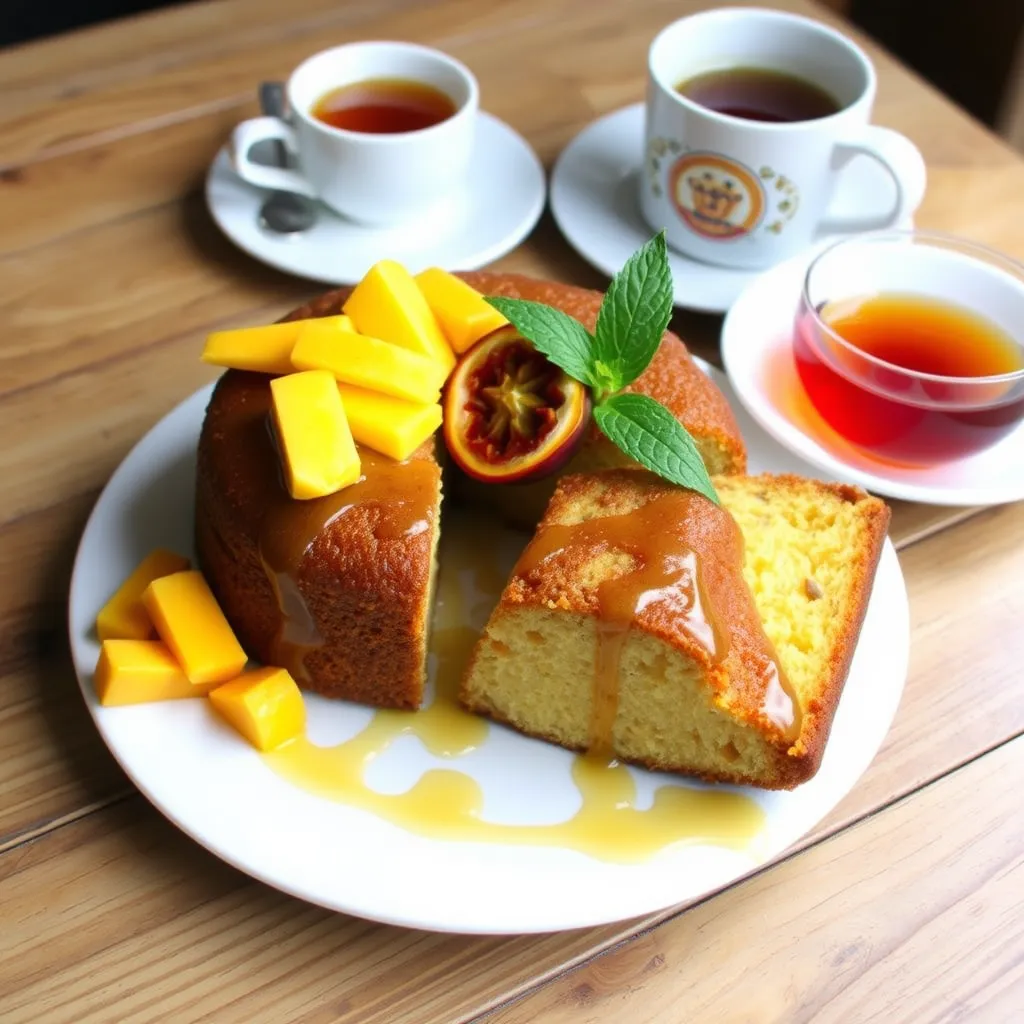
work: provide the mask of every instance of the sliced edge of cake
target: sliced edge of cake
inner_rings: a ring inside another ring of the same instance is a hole
[[[723,477],[716,480],[723,507],[636,470],[563,476],[535,537],[522,556],[471,658],[459,695],[466,708],[574,750],[587,750],[661,770],[774,789],[793,788],[816,773],[860,629],[890,516],[885,504],[856,489],[784,476]]]

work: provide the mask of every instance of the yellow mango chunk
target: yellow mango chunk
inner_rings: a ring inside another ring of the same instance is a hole
[[[353,436],[357,442],[400,461],[405,461],[442,423],[442,410],[439,404],[423,404],[409,402],[376,392],[338,383],[338,387]]]
[[[154,640],[108,639],[103,642],[94,678],[95,689],[100,703],[105,706],[118,706],[207,695],[218,683],[211,682],[195,684],[190,682],[175,657],[164,643]]]
[[[208,696],[216,710],[244,737],[261,752],[273,750],[301,734],[305,725],[305,708],[300,690],[289,673],[283,668],[265,667],[248,672],[212,690]]]
[[[300,335],[292,353],[292,363],[297,370],[328,370],[338,381],[376,391],[409,401],[429,404],[438,401],[447,372],[438,362],[377,338],[336,328],[331,325],[323,326],[315,322],[308,325]]]
[[[503,315],[487,303],[482,295],[462,280],[444,270],[434,267],[423,271],[414,278],[454,351],[460,355],[481,338],[509,322]]]
[[[355,288],[343,307],[344,313],[351,317],[357,331],[407,349],[434,360],[442,366],[446,375],[455,364],[454,354],[424,296],[408,271],[395,261],[383,260],[374,265]]]
[[[142,594],[153,580],[189,568],[189,561],[181,556],[164,549],[155,549],[144,559],[103,607],[97,616],[96,628],[99,639],[103,641],[110,639],[128,639],[143,640],[151,636],[154,627],[142,601]]]
[[[334,376],[325,370],[311,370],[273,378],[270,382],[275,430],[283,458],[286,481],[290,495],[296,499],[311,499],[333,493],[355,482],[361,476],[361,465]]]
[[[301,331],[312,320],[299,320],[256,327],[227,330],[211,333],[207,338],[201,359],[206,363],[224,367],[279,375],[292,373],[291,352]],[[350,317],[339,315],[332,317],[323,318],[323,322],[330,323],[352,329]]]
[[[247,658],[202,574],[194,569],[162,577],[151,582],[143,596],[143,601],[161,639],[170,649],[192,684],[223,682],[236,676],[242,671]]]

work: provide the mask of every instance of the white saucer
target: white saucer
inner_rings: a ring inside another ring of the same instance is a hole
[[[551,176],[550,199],[553,216],[565,237],[584,259],[611,277],[653,233],[641,216],[637,194],[643,147],[644,104],[635,104],[599,119],[582,131],[561,153]],[[675,303],[679,306],[707,312],[725,312],[760,271],[730,269],[697,262],[669,249],[669,255],[675,288]],[[883,216],[893,190],[888,174],[870,158],[855,158],[841,176],[841,190],[829,214],[838,217],[858,216],[875,209]],[[822,246],[842,236],[821,234],[812,247]]]
[[[726,316],[721,337],[722,358],[735,393],[755,422],[777,441],[834,479],[855,483],[875,493],[893,498],[949,506],[992,505],[1024,499],[1024,423],[988,451],[925,469],[884,463],[847,442],[820,417],[806,397],[791,354],[792,331],[808,257],[805,253],[763,274],[741,294]]]
[[[535,152],[517,132],[490,114],[480,112],[475,145],[465,190],[442,215],[387,229],[362,227],[320,206],[321,217],[311,230],[296,237],[277,236],[259,227],[257,213],[267,193],[243,182],[232,170],[226,145],[218,154],[209,171],[206,184],[206,201],[215,221],[228,238],[253,257],[280,270],[328,284],[348,284],[359,280],[371,264],[384,257],[400,261],[414,273],[432,264],[459,271],[479,268],[511,250],[532,230],[540,216],[545,200],[545,175]]]

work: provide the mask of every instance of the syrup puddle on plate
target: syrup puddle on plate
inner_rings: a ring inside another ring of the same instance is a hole
[[[436,661],[435,696],[428,706],[417,712],[378,710],[362,732],[335,746],[319,746],[304,736],[262,758],[285,781],[316,796],[365,810],[414,834],[440,840],[562,847],[608,862],[639,863],[674,843],[705,844],[745,850],[762,829],[766,817],[760,805],[748,796],[727,789],[668,784],[658,786],[649,807],[637,808],[637,788],[631,770],[621,764],[586,756],[575,756],[571,774],[582,801],[578,811],[565,821],[551,824],[523,825],[486,821],[482,816],[484,794],[478,781],[456,767],[428,769],[405,793],[381,793],[364,782],[368,766],[402,736],[415,735],[433,756],[454,760],[467,755],[486,741],[491,723],[461,710],[456,699],[460,678],[480,631],[466,623],[484,622],[504,586],[505,575],[500,564],[501,531],[449,515],[441,543],[441,570],[430,649]],[[475,600],[468,600],[460,582],[469,573]]]

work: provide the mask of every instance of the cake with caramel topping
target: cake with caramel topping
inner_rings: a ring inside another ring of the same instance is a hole
[[[404,464],[361,448],[362,480],[326,497],[300,501],[290,498],[281,480],[280,464],[269,426],[270,396],[269,377],[231,370],[219,380],[204,420],[198,451],[196,511],[196,542],[200,566],[246,652],[266,664],[286,667],[301,686],[324,694],[379,706],[416,709],[422,703],[439,527],[441,473],[431,438]]]
[[[533,540],[526,548],[474,652],[460,691],[465,707],[566,747],[714,780],[785,790],[805,781],[817,770],[864,616],[890,513],[885,504],[857,489],[786,476],[724,477],[715,481],[723,506],[636,469],[563,476]]]
[[[362,449],[363,480],[326,497],[300,502],[287,496],[269,424],[270,391],[268,375],[230,370],[219,381],[208,408],[198,447],[196,541],[200,564],[224,612],[248,653],[263,662],[288,668],[303,688],[376,706],[415,708],[422,702],[440,515],[440,467],[431,440],[403,464]],[[694,365],[680,339],[667,333],[653,362],[632,387],[661,400],[688,427],[712,472],[740,472],[745,464],[745,450],[730,409],[715,385]],[[515,275],[471,272],[461,276],[479,292],[532,299],[557,306],[592,328],[601,302],[600,293]],[[518,512],[509,518],[535,522],[553,488],[553,481],[517,488],[493,485],[468,494],[469,500]],[[619,465],[628,460],[595,429],[574,458],[572,465]],[[338,315],[350,291],[340,288],[289,314],[288,320]]]

